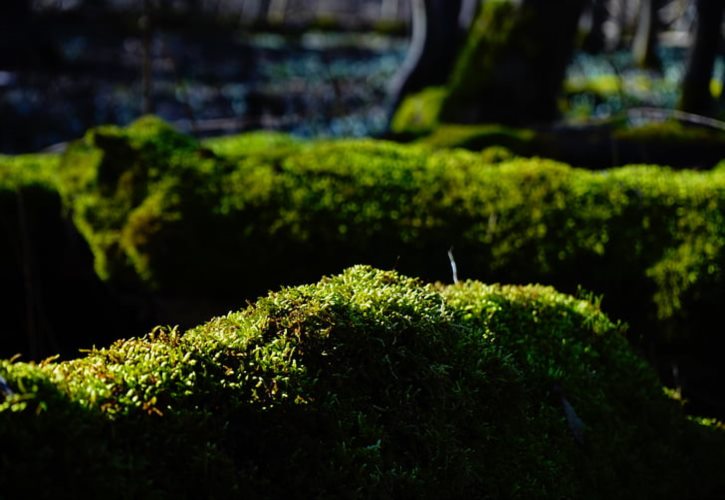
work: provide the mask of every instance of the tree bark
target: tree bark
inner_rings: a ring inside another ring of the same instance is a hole
[[[451,81],[450,90],[441,108],[441,121],[456,123],[475,123],[496,122],[516,125],[526,123],[551,121],[558,116],[557,100],[561,90],[567,65],[572,55],[580,16],[584,6],[584,0],[560,0],[555,7],[547,0],[525,0],[518,7],[513,2],[485,4],[475,22],[469,39],[457,63]]]
[[[446,84],[459,48],[461,36],[459,26],[462,0],[412,0],[412,36],[407,56],[400,70],[393,80],[390,96],[393,111],[403,98],[426,87]]]
[[[659,29],[659,22],[657,12],[660,5],[660,0],[641,0],[639,14],[639,19],[632,46],[633,58],[636,65],[642,68],[653,69],[661,69],[661,62],[657,54],[657,36]]]
[[[710,91],[710,82],[713,74],[715,61],[721,40],[721,26],[725,4],[720,0],[697,0],[696,4],[697,18],[697,25],[687,67],[682,84],[682,93],[678,109],[689,112],[704,115],[712,115],[717,105]]]
[[[583,43],[583,48],[588,52],[594,54],[601,53],[606,47],[606,36],[604,26],[609,17],[609,11],[607,6],[608,0],[592,0],[590,10],[591,21],[590,26]]]

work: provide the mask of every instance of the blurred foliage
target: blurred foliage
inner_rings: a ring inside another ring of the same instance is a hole
[[[404,98],[400,105],[395,112],[391,121],[391,132],[397,134],[414,136],[424,134],[433,130],[437,126],[441,106],[446,94],[446,89],[439,87],[431,87],[419,92]]]
[[[435,288],[393,273],[357,266],[318,284],[286,289],[268,296],[245,310],[217,318],[186,333],[160,328],[143,337],[125,340],[74,361],[31,364],[0,361],[0,372],[13,392],[0,403],[0,488],[9,496],[125,498],[378,498],[608,498],[625,493],[633,498],[708,497],[723,490],[723,435],[716,422],[685,420],[677,404],[664,396],[652,371],[630,351],[618,328],[592,304],[539,286],[517,287],[487,286],[474,282]],[[584,423],[584,445],[577,445],[566,422],[561,396]]]

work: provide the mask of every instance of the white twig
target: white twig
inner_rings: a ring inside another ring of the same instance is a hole
[[[459,282],[458,278],[457,267],[453,254],[453,247],[451,247],[448,251],[448,256],[449,258],[452,271],[453,283],[456,284]]]

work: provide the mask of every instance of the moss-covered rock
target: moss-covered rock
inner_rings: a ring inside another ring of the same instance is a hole
[[[43,498],[53,496],[137,497],[354,498],[610,498],[616,494],[634,498],[706,497],[723,490],[723,434],[684,420],[678,405],[664,396],[652,371],[631,352],[619,329],[593,305],[539,286],[517,287],[486,286],[472,281],[440,290],[390,272],[358,267],[313,285],[287,289],[264,298],[246,310],[215,319],[184,334],[161,328],[142,338],[125,340],[71,362],[31,364],[0,362],[0,372],[13,392],[0,403],[0,486],[5,494]]]

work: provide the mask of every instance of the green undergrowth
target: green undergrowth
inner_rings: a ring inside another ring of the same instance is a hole
[[[117,286],[190,296],[239,295],[252,296],[279,285],[304,282],[357,263],[396,268],[431,281],[451,279],[447,251],[452,245],[462,276],[488,281],[522,283],[543,282],[574,292],[579,285],[605,296],[605,307],[634,324],[641,331],[655,332],[659,336],[705,334],[723,298],[722,262],[725,257],[725,172],[719,169],[708,172],[676,171],[663,167],[637,165],[596,172],[577,169],[550,160],[510,158],[505,151],[478,153],[368,140],[348,140],[299,143],[275,135],[229,138],[200,144],[150,117],[126,129],[110,127],[93,130],[81,141],[71,146],[61,161],[62,189],[75,221],[94,252],[98,274]],[[262,145],[281,144],[280,150]]]
[[[33,364],[1,361],[0,371],[13,393],[0,403],[0,489],[10,497],[53,498],[387,498],[705,498],[723,490],[723,435],[714,422],[685,420],[677,403],[664,396],[652,371],[633,354],[619,330],[596,306],[541,286],[489,286],[474,282],[439,288],[397,274],[359,266],[313,285],[283,289],[240,311],[214,319],[183,334],[174,329],[157,329],[144,337],[118,341],[108,349],[92,350],[79,360]]]

